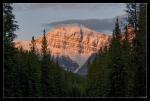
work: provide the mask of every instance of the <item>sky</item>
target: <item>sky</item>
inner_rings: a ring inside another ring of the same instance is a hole
[[[17,40],[31,40],[32,36],[36,36],[34,37],[36,38],[41,35],[44,28],[44,25],[47,24],[57,21],[69,20],[74,19],[101,19],[112,18],[121,15],[125,14],[125,6],[127,6],[123,3],[14,3],[13,6],[13,13],[15,16],[16,20],[18,23],[20,29],[16,31],[17,37],[18,35]]]

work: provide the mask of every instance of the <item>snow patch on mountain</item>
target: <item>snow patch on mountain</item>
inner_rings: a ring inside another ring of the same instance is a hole
[[[50,51],[52,56],[57,57],[58,61],[59,61],[60,65],[66,69],[70,68],[70,71],[76,73],[80,70],[87,60],[91,55],[91,54],[96,53],[99,49],[103,49],[104,47],[109,45],[110,36],[103,33],[97,32],[90,29],[82,25],[76,24],[69,25],[68,23],[68,25],[64,25],[58,26],[46,33],[46,37],[48,46],[48,51]],[[20,40],[22,41],[16,41],[15,47],[20,48],[18,47],[22,47],[24,49],[22,50],[27,50],[29,51],[31,46],[31,42],[30,41],[26,41]],[[38,37],[36,40],[36,48],[38,53],[41,53],[42,37]],[[69,62],[70,62],[70,64],[66,63]]]

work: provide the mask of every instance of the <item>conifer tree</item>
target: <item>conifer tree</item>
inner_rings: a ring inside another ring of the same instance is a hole
[[[28,67],[28,77],[29,75],[28,80],[29,78],[28,82],[29,86],[29,90],[30,94],[27,96],[38,97],[36,96],[41,96],[41,65],[39,60],[35,54],[31,52],[29,52],[28,55],[28,61],[27,59],[28,64],[27,69]]]
[[[127,3],[126,6],[127,10],[126,8],[126,11],[128,15],[128,21],[131,26],[135,28],[136,31],[138,28],[138,19],[139,11],[138,7],[139,9],[139,4],[135,3]]]
[[[135,89],[138,89],[138,91],[134,92],[137,94],[134,96],[146,96],[146,29],[147,31],[146,26],[146,4],[140,4],[140,8],[139,23],[139,29],[136,33],[136,36],[134,42],[134,50],[133,50],[135,55],[134,56],[136,60],[135,63],[135,65],[137,69],[137,73],[136,76],[137,74],[136,78],[137,77],[136,81],[136,85]]]
[[[146,88],[146,4],[142,4],[142,2],[139,7],[134,4],[128,4],[133,6],[127,7],[127,11],[131,11],[129,12],[127,12],[129,17],[130,17],[132,21],[128,21],[129,23],[129,24],[133,25],[134,23],[133,29],[134,27],[135,36],[133,40],[133,47],[131,47],[130,52],[130,61],[127,61],[131,64],[129,65],[132,70],[129,70],[133,72],[131,73],[134,74],[134,77],[129,79],[131,81],[132,79],[132,86],[134,83],[134,87],[131,87],[129,88],[133,90],[129,92],[128,92],[130,96],[145,96]],[[137,16],[137,9],[139,9],[139,16]],[[134,19],[136,18],[137,20]],[[133,8],[134,6],[134,10]]]
[[[118,17],[116,20],[115,28],[113,32],[113,37],[110,49],[111,54],[111,58],[112,64],[110,68],[112,69],[112,72],[110,76],[111,83],[111,87],[110,96],[116,97],[120,96],[124,96],[125,94],[124,95],[125,89],[125,81],[126,75],[122,59],[121,57],[122,53],[121,49],[120,36],[120,30],[118,21]]]
[[[47,42],[45,34],[45,28],[43,31],[42,47],[42,57],[43,55],[42,62],[42,68],[41,66],[42,73],[41,77],[42,87],[42,92],[43,96],[49,96],[50,92],[48,91],[50,90],[49,85],[50,85],[49,82],[50,84],[49,79],[50,81],[49,74],[50,70],[48,65],[49,65],[48,61],[47,48]]]
[[[33,35],[31,42],[31,51],[34,55],[36,50],[35,48],[36,48],[34,36]]]
[[[14,32],[19,28],[17,24],[16,25],[17,21],[15,21],[15,16],[12,12],[13,9],[11,5],[13,4],[9,3],[3,3],[3,26],[4,28],[3,33],[4,45],[8,45],[11,46],[15,37],[16,37],[16,34]]]
[[[15,94],[14,95],[16,84],[14,83],[15,81],[15,77],[17,72],[15,62],[16,62],[15,57],[16,51],[14,47],[13,46],[13,41],[16,36],[16,34],[14,32],[19,28],[17,24],[17,21],[15,21],[15,15],[11,12],[13,11],[12,4],[8,3],[3,3],[3,29],[4,27],[3,31],[3,35],[4,49],[4,96],[14,96]]]

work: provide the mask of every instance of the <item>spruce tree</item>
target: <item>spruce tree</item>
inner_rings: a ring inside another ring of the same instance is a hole
[[[33,35],[31,42],[31,49],[30,49],[33,54],[35,54],[36,50],[36,48],[34,36]]]
[[[42,67],[41,66],[42,73],[41,78],[42,86],[42,90],[43,96],[51,96],[51,92],[52,94],[51,89],[51,85],[54,85],[52,83],[54,82],[51,82],[50,75],[51,72],[49,66],[50,68],[50,66],[47,50],[47,42],[45,34],[45,28],[43,31],[42,47],[42,54],[43,58],[42,59],[42,65],[41,63]]]
[[[110,69],[111,67],[111,71],[112,69],[110,77],[111,83],[110,83],[111,85],[110,90],[111,88],[110,95],[108,96],[118,97],[126,95],[124,94],[125,92],[125,81],[126,75],[122,59],[121,57],[122,53],[121,49],[120,34],[120,30],[118,21],[118,17],[116,20],[115,28],[113,32],[113,37],[110,49],[111,55],[111,59],[112,63]]]
[[[139,23],[139,31],[136,32],[136,36],[134,42],[134,50],[133,50],[135,54],[134,57],[135,55],[136,62],[135,60],[135,65],[137,68],[137,74],[136,85],[135,89],[138,89],[138,91],[136,91],[136,95],[134,96],[146,96],[146,29],[147,31],[146,26],[146,4],[140,4],[140,8]]]
[[[15,77],[17,72],[16,65],[15,66],[16,61],[15,57],[16,51],[14,47],[13,46],[13,41],[16,36],[16,34],[14,33],[18,28],[17,21],[15,21],[15,15],[11,12],[13,11],[12,4],[8,3],[3,3],[3,29],[4,27],[3,31],[3,35],[4,49],[4,96],[14,96],[15,94],[16,84],[14,83],[16,78]]]
[[[128,21],[131,26],[135,28],[136,31],[138,28],[138,22],[139,8],[138,10],[139,4],[135,3],[127,3],[126,6],[127,9],[125,11],[127,12],[128,16]]]
[[[3,33],[4,45],[8,45],[7,44],[11,46],[15,37],[16,37],[16,34],[14,32],[19,28],[17,24],[16,25],[17,21],[15,21],[15,15],[12,13],[13,9],[11,5],[13,4],[9,3],[3,3],[3,29],[4,27]]]
[[[28,70],[28,82],[29,92],[28,96],[34,97],[42,95],[41,94],[41,67],[40,62],[36,54],[36,50],[35,50],[36,48],[34,36],[33,36],[31,41],[31,45],[30,49],[31,51],[27,53],[28,58],[27,62],[28,66],[26,67]]]
[[[134,86],[133,88],[132,86],[132,91],[129,92],[131,93],[127,95],[132,96],[145,96],[146,88],[146,4],[142,4],[141,2],[140,7],[141,8],[135,7],[136,5],[135,3],[133,7],[131,6],[127,7],[127,11],[131,11],[129,12],[127,12],[129,17],[130,17],[132,21],[128,21],[129,24],[133,25],[134,22],[134,26],[132,26],[135,30],[134,29],[135,36],[132,43],[133,45],[134,46],[130,48],[130,62],[129,60],[131,70],[129,70],[133,72],[131,73],[135,75],[134,76],[131,80],[131,76],[129,80],[131,81],[132,79]],[[139,16],[135,15],[137,14],[137,9],[139,9]],[[129,4],[132,5],[134,4]],[[137,20],[134,19],[136,18]],[[134,10],[133,8],[134,6]],[[134,13],[131,13],[132,12]],[[131,90],[131,87],[130,88]]]

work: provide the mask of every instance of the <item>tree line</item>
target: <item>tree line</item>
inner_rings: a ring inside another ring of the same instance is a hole
[[[45,34],[45,30],[43,31],[42,48],[42,54],[40,60],[36,51],[36,47],[34,35],[32,38],[31,43],[31,51],[24,51],[22,48],[18,49],[14,48],[14,43],[13,41],[16,37],[15,31],[19,28],[15,19],[15,16],[12,12],[13,9],[10,3],[4,3],[3,6],[3,21],[4,30],[3,34],[4,48],[4,97],[141,97],[146,96],[146,4],[139,4],[139,5],[135,3],[127,4],[128,23],[125,27],[125,38],[121,41],[121,33],[119,25],[119,20],[117,17],[115,27],[113,31],[112,39],[109,47],[104,47],[104,49],[99,51],[95,59],[92,63],[88,64],[88,75],[85,77],[80,76],[64,70],[59,66],[58,62],[56,62],[52,59],[50,51],[47,48],[47,42]],[[128,38],[131,33],[128,32],[128,24],[134,28],[133,33],[134,36],[131,43]],[[139,16],[137,11],[137,7],[139,7]]]
[[[146,4],[142,4],[130,3],[132,4],[127,4],[127,9],[126,11],[128,15],[128,25],[125,26],[125,36],[124,40],[121,40],[121,34],[119,26],[118,18],[117,17],[115,27],[113,31],[113,37],[110,44],[109,48],[105,47],[103,51],[101,49],[93,63],[89,64],[88,78],[87,82],[87,90],[88,96],[115,97],[145,97],[146,95]],[[133,29],[132,32],[128,31],[129,24]],[[139,7],[140,11],[139,13],[137,7]],[[132,40],[128,38],[130,38],[131,37],[132,34]]]

